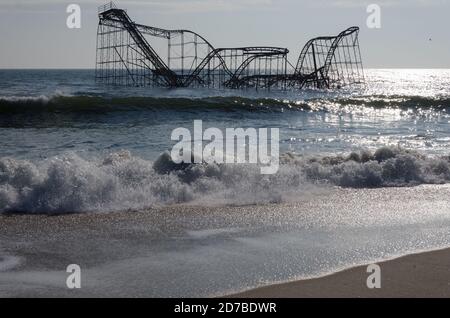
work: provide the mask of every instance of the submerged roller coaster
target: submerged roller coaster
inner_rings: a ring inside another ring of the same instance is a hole
[[[295,89],[308,88],[338,88],[344,86],[364,83],[364,75],[358,39],[359,27],[350,27],[336,36],[317,37],[307,42],[302,50],[295,67],[288,60],[289,49],[276,47],[260,47],[214,48],[205,38],[194,32],[187,30],[167,30],[135,23],[123,9],[119,9],[112,2],[99,8],[99,22],[97,36],[96,80],[101,83],[116,85],[168,87],[258,88],[291,88]]]

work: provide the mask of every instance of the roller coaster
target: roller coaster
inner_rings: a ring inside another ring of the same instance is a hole
[[[309,88],[328,89],[364,83],[364,74],[358,38],[359,27],[351,27],[335,36],[318,37],[308,41],[302,50],[295,66],[288,61],[289,49],[277,47],[259,47],[215,48],[203,36],[188,30],[168,30],[135,23],[129,16],[126,10],[118,8],[111,2],[99,8],[99,21],[97,35],[96,82],[112,85],[164,87],[170,88],[181,87],[204,87],[219,88],[296,89]]]

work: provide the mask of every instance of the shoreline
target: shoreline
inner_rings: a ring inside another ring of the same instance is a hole
[[[140,211],[54,215],[40,215],[24,214],[0,215],[0,297],[220,297],[227,294],[235,294],[254,286],[300,278],[317,276],[374,260],[386,260],[393,257],[450,246],[450,206],[448,202],[448,186],[420,186],[415,188],[347,189],[334,188],[326,192],[318,192],[294,203],[228,207],[176,206]],[[360,280],[338,280],[331,284],[319,283],[319,293],[299,294],[297,289],[290,293],[277,291],[268,293],[272,297],[343,297],[350,294],[344,289],[366,282],[367,274],[361,269]],[[421,264],[436,274],[419,284],[436,289],[429,292],[418,291],[414,296],[448,296],[447,290],[439,293],[441,285],[426,281],[438,278],[440,282],[449,277],[450,253],[426,263],[415,261],[413,265]],[[82,272],[82,289],[70,290],[66,285],[68,264],[78,264]],[[348,270],[323,278],[307,280],[307,284],[321,282],[348,272]],[[382,291],[391,276],[382,267]],[[369,295],[355,292],[351,296],[364,297]],[[404,295],[400,292],[385,295],[395,297]],[[258,297],[247,291],[245,297]],[[400,269],[402,273],[411,273],[410,269]],[[339,292],[331,294],[327,286]],[[413,272],[413,277],[420,275]]]
[[[335,272],[323,276],[267,285],[224,296],[234,298],[356,298],[450,298],[450,247],[442,249],[415,253],[373,263],[379,265],[381,270],[381,289],[369,289],[366,284],[367,278],[371,273],[366,272],[369,264],[360,265]]]

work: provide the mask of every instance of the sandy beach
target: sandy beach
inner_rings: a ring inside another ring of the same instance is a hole
[[[9,214],[0,216],[0,297],[219,297],[262,286],[269,286],[236,295],[248,297],[362,297],[448,296],[450,256],[449,250],[409,256],[382,264],[382,290],[367,290],[365,267],[353,267],[375,261],[381,261],[426,250],[435,250],[449,247],[450,209],[448,202],[448,186],[420,186],[411,188],[353,189],[335,188],[313,194],[295,203],[225,207],[174,206],[140,211],[54,215]],[[68,264],[78,264],[81,268],[82,278],[81,289],[69,290],[66,285]],[[272,286],[274,282],[291,281],[339,272],[323,278]]]
[[[415,297],[420,298],[450,298],[450,248],[438,251],[426,252],[402,257],[377,264],[381,267],[381,289],[369,289],[366,284],[367,277],[371,274],[367,272],[367,266],[361,266],[342,271],[334,274],[319,278],[299,281],[263,287],[230,296],[230,297],[247,298],[326,298],[330,297],[347,298],[354,298],[358,297],[367,298]]]

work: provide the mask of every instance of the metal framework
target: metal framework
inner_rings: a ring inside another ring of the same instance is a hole
[[[318,37],[307,42],[300,54],[296,68],[288,60],[289,50],[285,48],[269,47],[214,48],[206,39],[194,32],[187,30],[167,30],[134,23],[125,10],[117,8],[112,2],[99,8],[99,22],[97,34],[96,80],[101,83],[116,85],[168,87],[256,88],[335,88],[364,82],[364,75],[358,39],[359,27],[351,27],[336,36]]]

